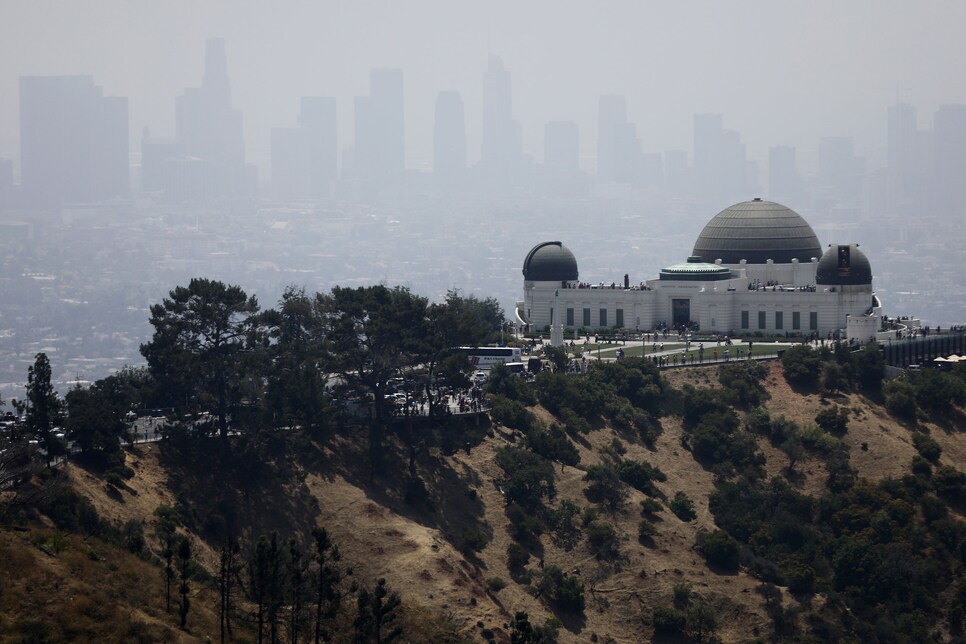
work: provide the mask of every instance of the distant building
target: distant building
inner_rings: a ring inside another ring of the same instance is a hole
[[[803,189],[801,178],[798,172],[795,148],[790,146],[776,146],[769,149],[768,174],[769,196],[773,201],[794,202],[802,201]]]
[[[464,180],[466,169],[466,138],[465,119],[463,102],[460,93],[453,91],[443,91],[438,94],[435,106],[433,171],[436,184],[441,187],[452,188],[459,186]]]
[[[621,158],[621,150],[624,146],[619,143],[625,131],[627,123],[626,100],[623,95],[601,95],[598,104],[597,177],[600,182],[620,182],[622,169],[625,165]]]
[[[337,107],[335,97],[302,97],[297,128],[272,128],[271,133],[271,171],[273,195],[278,199],[293,200],[314,200],[327,199],[332,196],[334,183],[338,180]]]
[[[95,85],[92,76],[32,76],[20,78],[20,117],[21,191],[24,206],[32,208],[55,208],[66,202],[96,202],[129,195],[128,98],[104,96],[101,87]]]
[[[947,219],[966,216],[966,181],[962,180],[966,172],[966,104],[942,105],[936,112],[934,118],[934,177],[935,205],[934,212]]]
[[[404,177],[405,159],[403,73],[401,69],[373,69],[370,74],[370,92],[368,96],[356,97],[354,105],[354,145],[352,175],[360,196],[381,192],[399,187]]]
[[[511,74],[505,69],[501,57],[490,55],[488,63],[488,67],[483,77],[482,142],[480,164],[481,176],[485,188],[493,190],[501,190],[517,184],[522,163],[522,134],[520,124],[513,119]]]
[[[152,192],[161,186],[164,199],[176,202],[191,200],[254,199],[257,193],[257,168],[246,164],[241,112],[232,107],[231,94],[224,40],[215,38],[206,42],[205,70],[201,87],[187,88],[175,101],[176,140],[147,138],[142,141],[142,188]]]
[[[556,324],[572,332],[580,328],[589,331],[623,329],[644,331],[662,328],[684,328],[722,334],[786,334],[796,336],[842,337],[864,342],[876,338],[881,326],[881,305],[873,290],[871,264],[856,243],[830,245],[824,252],[811,226],[799,215],[781,204],[756,199],[728,207],[711,219],[698,237],[688,261],[663,268],[658,278],[632,282],[627,273],[620,281],[581,281],[575,255],[559,241],[542,242],[531,249],[523,263],[523,299],[516,304],[517,320],[537,330]]]

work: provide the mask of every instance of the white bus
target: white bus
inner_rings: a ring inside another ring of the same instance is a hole
[[[487,370],[500,363],[520,362],[521,358],[521,349],[518,347],[457,347],[452,350],[458,352],[465,354],[474,368],[479,369]]]

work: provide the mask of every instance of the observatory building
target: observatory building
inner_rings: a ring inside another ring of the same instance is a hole
[[[855,243],[831,244],[823,250],[811,226],[797,212],[777,203],[757,199],[732,205],[714,216],[702,230],[687,261],[663,268],[657,278],[631,284],[626,274],[621,283],[580,281],[576,256],[559,241],[542,242],[531,249],[523,264],[524,293],[515,310],[519,322],[537,330],[560,325],[565,331],[614,329],[643,330],[686,327],[706,333],[833,336],[866,342],[875,339],[881,326],[881,305],[872,288],[872,270],[868,259]]]

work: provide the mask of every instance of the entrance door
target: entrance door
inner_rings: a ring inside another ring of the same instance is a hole
[[[672,299],[672,325],[674,328],[687,325],[690,323],[690,299]]]

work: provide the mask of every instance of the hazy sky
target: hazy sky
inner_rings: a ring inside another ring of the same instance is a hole
[[[722,112],[726,128],[739,130],[751,156],[763,160],[771,144],[797,145],[801,159],[813,156],[820,135],[855,135],[859,153],[878,163],[884,155],[885,108],[898,97],[919,107],[920,127],[930,127],[934,108],[945,103],[966,103],[966,2],[893,0],[622,1],[578,2],[510,0],[359,1],[169,0],[0,0],[0,156],[18,156],[18,77],[22,75],[91,74],[107,94],[129,97],[133,153],[138,154],[140,129],[148,125],[156,137],[174,134],[174,97],[202,80],[205,38],[225,37],[235,107],[243,111],[249,161],[268,164],[269,127],[294,125],[300,95],[338,96],[342,148],[351,143],[352,97],[368,92],[368,73],[372,67],[401,67],[404,72],[409,165],[430,163],[433,108],[437,91],[453,89],[464,95],[471,162],[479,152],[481,78],[489,53],[499,54],[513,77],[514,112],[523,125],[525,149],[540,159],[545,121],[577,120],[585,157],[595,153],[597,96],[602,93],[624,93],[645,150],[690,149],[692,115],[696,112]]]

